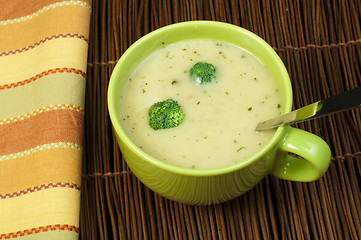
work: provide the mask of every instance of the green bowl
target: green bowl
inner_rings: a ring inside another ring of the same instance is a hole
[[[120,96],[125,83],[136,66],[153,52],[175,42],[193,39],[212,39],[227,42],[239,46],[255,55],[268,67],[277,83],[281,96],[283,114],[292,110],[292,89],[288,73],[283,63],[275,51],[261,38],[249,31],[234,25],[215,21],[192,21],[169,25],[149,33],[134,43],[121,57],[115,67],[111,76],[108,91],[108,108],[114,131],[121,151],[129,167],[141,182],[155,192],[167,198],[184,203],[202,205],[220,203],[237,197],[251,189],[269,173],[281,178],[299,181],[311,181],[320,177],[327,170],[327,152],[328,146],[320,139],[314,135],[303,131],[305,138],[316,142],[315,146],[310,146],[318,152],[318,145],[322,145],[324,150],[322,163],[323,169],[313,162],[317,160],[310,160],[308,154],[306,163],[301,163],[296,159],[289,157],[288,151],[295,152],[302,156],[307,149],[303,148],[298,151],[294,151],[290,148],[285,150],[281,147],[285,145],[285,137],[295,129],[287,127],[279,127],[270,141],[259,151],[249,158],[233,165],[217,169],[203,170],[182,168],[165,163],[154,158],[135,145],[126,134],[121,124],[119,112]],[[304,170],[301,175],[297,169]],[[292,167],[295,160],[298,163]],[[297,145],[301,145],[297,139]]]

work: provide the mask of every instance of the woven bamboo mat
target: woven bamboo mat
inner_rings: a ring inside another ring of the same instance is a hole
[[[128,47],[141,36],[159,27],[181,21],[201,19],[224,21],[241,26],[254,32],[266,40],[282,58],[291,77],[294,91],[294,109],[361,85],[361,1],[323,0],[307,1],[267,0],[261,1],[223,0],[93,0],[93,11],[90,31],[86,99],[81,218],[80,239],[358,239],[361,235],[361,117],[359,109],[342,113],[296,125],[323,138],[332,148],[332,162],[326,175],[316,182],[300,183],[281,180],[269,175],[250,192],[234,200],[220,205],[200,207],[184,205],[162,198],[148,189],[136,179],[123,160],[112,132],[108,114],[106,97],[109,78],[117,60]]]

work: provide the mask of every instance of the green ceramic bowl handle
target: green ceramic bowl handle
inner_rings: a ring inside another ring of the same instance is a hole
[[[276,158],[280,160],[276,164],[275,168],[271,172],[271,174],[279,178],[289,180],[307,182],[319,179],[327,170],[329,166],[331,157],[330,149],[326,142],[319,137],[311,133],[298,129],[286,126],[286,133],[281,143],[279,150],[279,154]],[[298,155],[298,157],[292,156],[288,153],[292,153]]]

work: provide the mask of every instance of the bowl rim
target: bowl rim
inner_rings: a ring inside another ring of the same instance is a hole
[[[232,173],[241,169],[255,162],[261,158],[275,146],[283,135],[285,128],[280,126],[273,135],[271,139],[267,142],[263,148],[247,159],[231,165],[219,168],[207,169],[193,169],[176,166],[159,160],[149,155],[131,141],[121,125],[116,108],[117,105],[115,97],[115,86],[120,69],[128,57],[137,46],[149,38],[154,37],[171,29],[182,27],[193,27],[197,24],[197,27],[209,26],[213,26],[217,28],[222,27],[228,28],[236,33],[240,32],[246,35],[251,39],[261,44],[268,52],[275,62],[283,76],[287,81],[284,82],[285,93],[287,102],[283,103],[284,106],[283,113],[291,112],[292,106],[292,91],[291,82],[287,71],[281,59],[272,47],[264,40],[253,32],[233,24],[215,21],[196,20],[176,23],[159,28],[143,36],[136,41],[123,53],[113,69],[109,82],[107,96],[108,104],[108,109],[113,129],[118,137],[117,141],[121,140],[125,146],[127,148],[147,162],[166,171],[189,176],[213,176]],[[125,159],[128,165],[128,159]]]

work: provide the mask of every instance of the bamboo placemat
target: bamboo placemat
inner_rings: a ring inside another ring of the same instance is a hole
[[[358,239],[361,235],[361,118],[359,109],[341,113],[296,125],[323,138],[332,148],[332,160],[328,172],[318,182],[300,183],[281,180],[269,175],[249,193],[227,203],[211,206],[188,206],[165,199],[152,192],[140,183],[125,164],[113,135],[107,109],[107,87],[112,70],[120,56],[135,40],[154,29],[176,22],[201,19],[229,22],[251,30],[266,40],[282,58],[290,75],[294,92],[294,109],[361,85],[361,2],[357,0],[344,1],[338,0],[293,1],[279,0],[250,1],[234,0],[153,0],[93,0],[93,9],[90,29],[88,71],[87,77],[85,119],[85,144],[84,148],[80,235],[82,239],[304,239]]]

